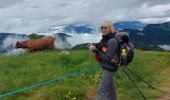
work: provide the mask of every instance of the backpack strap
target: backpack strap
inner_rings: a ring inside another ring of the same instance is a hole
[[[113,37],[117,40],[118,46],[118,51],[117,49],[118,58],[116,57],[113,58],[118,62],[119,65],[121,62],[121,44],[119,40],[116,36]]]

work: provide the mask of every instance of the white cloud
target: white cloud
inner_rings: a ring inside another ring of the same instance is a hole
[[[158,1],[152,0],[11,0],[2,0],[1,4],[0,5],[0,32],[14,32],[18,33],[41,32],[45,32],[52,27],[54,27],[60,25],[79,23],[85,23],[100,24],[105,18],[110,19],[115,22],[119,21],[134,20],[139,20],[147,23],[151,22],[153,23],[169,21],[170,17],[170,1],[166,0],[156,0]]]
[[[168,18],[148,18],[144,19],[140,19],[138,20],[143,22],[144,23],[148,23],[146,24],[152,23],[153,24],[166,22],[170,21],[170,17]]]
[[[90,43],[96,43],[100,42],[101,37],[102,39],[101,34],[72,34],[72,36],[67,38],[67,40],[71,45],[73,47],[79,44]]]
[[[5,8],[16,4],[23,1],[21,0],[1,0],[0,4],[0,8]]]
[[[165,45],[160,45],[158,46],[166,50],[170,50],[170,45],[169,45],[163,44]]]
[[[20,53],[21,52],[25,52],[25,50],[23,49],[15,49],[16,42],[18,41],[22,41],[28,38],[20,36],[8,36],[8,37],[4,39],[2,43],[1,48],[2,49],[6,50],[6,53],[7,55]]]

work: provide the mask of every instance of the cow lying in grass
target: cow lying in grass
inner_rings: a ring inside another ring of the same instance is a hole
[[[25,49],[30,52],[39,50],[50,49],[54,49],[55,48],[54,43],[54,38],[50,36],[50,37],[38,39],[32,39],[24,41],[18,42],[20,41],[17,41],[15,49],[16,48],[21,48]]]

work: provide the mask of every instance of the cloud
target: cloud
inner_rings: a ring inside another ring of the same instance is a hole
[[[2,45],[0,45],[1,49],[5,50],[7,52],[5,53],[6,55],[17,54],[22,52],[26,52],[25,51],[24,49],[15,49],[16,42],[18,41],[22,41],[28,38],[20,36],[8,36],[8,37],[3,39]]]
[[[67,38],[67,40],[71,45],[73,47],[79,44],[90,43],[96,43],[100,42],[101,37],[102,39],[101,34],[72,34],[72,36]]]
[[[166,44],[162,45],[160,45],[158,46],[166,50],[170,50],[170,45],[164,45]]]
[[[151,18],[143,19],[139,19],[139,21],[146,23],[150,24],[149,23],[155,24],[158,23],[169,22],[170,20],[170,18],[165,18],[167,17],[163,18]]]
[[[4,8],[15,5],[16,4],[20,2],[22,2],[22,0],[1,0],[0,7],[0,8]]]
[[[170,15],[170,1],[166,0],[113,0],[59,0],[6,0],[2,0],[0,10],[0,32],[14,32],[18,33],[41,32],[45,32],[52,27],[54,27],[60,25],[79,23],[89,23],[93,24],[98,25],[105,19],[110,19],[114,22],[122,21],[135,20],[139,20],[148,23],[153,23],[164,22],[168,20]]]

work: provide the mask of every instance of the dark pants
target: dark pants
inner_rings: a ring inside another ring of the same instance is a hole
[[[96,95],[97,100],[117,100],[117,98],[115,84],[113,81],[113,76],[115,73],[116,72],[111,72],[104,70],[103,70],[102,74],[102,78],[101,78],[99,86],[97,92],[97,97]]]

